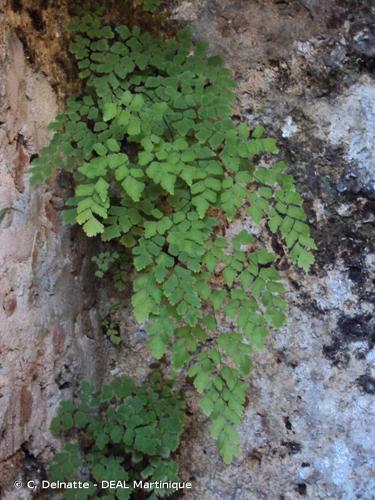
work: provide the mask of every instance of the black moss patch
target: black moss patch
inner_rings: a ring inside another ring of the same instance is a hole
[[[36,9],[29,9],[28,11],[32,24],[33,28],[37,31],[41,33],[45,32],[46,28],[46,25],[43,19],[41,11],[40,11]]]
[[[296,490],[301,496],[305,496],[307,493],[307,487],[305,483],[300,483],[296,485]]]
[[[341,342],[337,337],[334,337],[330,345],[324,345],[322,350],[323,354],[327,359],[331,361],[333,365],[342,368],[346,368],[348,365],[351,359],[346,345]]]
[[[11,3],[11,7],[13,11],[17,13],[22,11],[23,7],[21,0],[12,0]]]
[[[323,346],[323,355],[332,362],[333,365],[342,368],[346,368],[350,361],[349,347],[352,343],[359,342],[367,342],[367,349],[354,353],[358,359],[363,359],[368,351],[374,347],[375,343],[375,323],[371,315],[362,315],[350,316],[342,314],[339,319],[337,325],[337,329],[334,333],[331,343]]]
[[[367,374],[366,374],[359,376],[356,382],[358,386],[359,386],[360,390],[368,394],[375,395],[375,378]]]
[[[284,446],[287,448],[289,456],[290,455],[294,455],[298,453],[302,450],[302,445],[299,443],[295,441],[283,441],[282,444]]]
[[[364,316],[359,315],[352,317],[342,315],[338,321],[338,329],[344,342],[367,341],[369,345],[369,347],[373,347],[375,344],[375,326],[372,321],[372,317],[370,315]]]

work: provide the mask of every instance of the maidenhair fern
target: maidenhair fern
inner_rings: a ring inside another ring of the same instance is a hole
[[[224,67],[219,57],[206,57],[206,43],[192,44],[189,30],[180,31],[175,38],[166,39],[126,26],[102,26],[98,16],[88,14],[73,21],[71,28],[76,33],[70,49],[77,59],[84,90],[82,95],[69,98],[66,111],[51,125],[55,134],[50,144],[33,163],[32,180],[35,184],[50,176],[54,168],[62,166],[74,175],[75,195],[67,201],[66,222],[80,224],[89,237],[99,236],[103,242],[115,242],[131,251],[135,273],[132,301],[137,322],[147,324],[150,348],[157,359],[167,356],[173,373],[186,369],[201,397],[200,408],[212,421],[211,432],[226,463],[239,453],[239,435],[235,429],[243,413],[252,351],[263,347],[269,328],[281,328],[285,323],[285,301],[278,271],[273,265],[276,256],[264,249],[255,236],[244,230],[230,240],[224,236],[227,223],[241,213],[280,236],[292,262],[307,271],[314,259],[309,249],[315,248],[293,178],[285,172],[286,165],[281,162],[259,166],[260,155],[267,154],[267,164],[278,150],[274,139],[265,137],[262,126],[250,131],[246,123],[236,124],[231,118],[235,84],[230,71]]]
[[[104,319],[103,319],[101,324],[102,328],[112,344],[117,345],[121,344],[120,326],[121,322],[121,318],[120,314],[121,310],[121,302],[114,302],[110,305],[108,313]]]
[[[140,387],[126,376],[116,378],[109,383],[103,386],[99,394],[95,394],[94,388],[86,382],[82,383],[78,402],[75,406],[70,400],[61,402],[59,412],[52,422],[52,430],[59,435],[69,434],[77,440],[68,442],[60,453],[56,454],[48,471],[49,481],[72,481],[81,479],[83,468],[89,484],[88,489],[64,490],[64,499],[113,498],[124,500],[133,497],[137,490],[132,486],[141,480],[146,483],[165,482],[178,482],[178,465],[170,456],[178,448],[184,423],[184,403],[181,398],[158,373],[153,373],[146,384]],[[169,496],[175,492],[172,488],[150,487],[147,498],[152,499]],[[119,480],[128,482],[128,488],[114,489],[106,485]]]
[[[160,3],[160,0],[137,0],[136,3],[144,10],[151,13],[155,12],[158,7]]]

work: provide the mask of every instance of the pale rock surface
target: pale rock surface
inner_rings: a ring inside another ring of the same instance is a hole
[[[182,2],[175,14],[188,10],[196,39],[205,39],[222,54],[227,64],[234,69],[238,85],[239,114],[250,119],[251,126],[262,122],[280,138],[281,152],[290,163],[306,202],[306,207],[318,246],[317,262],[309,276],[289,268],[283,271],[290,305],[287,325],[282,331],[271,335],[265,352],[256,355],[245,419],[239,429],[242,437],[242,455],[229,467],[221,463],[209,434],[209,423],[200,415],[192,415],[180,458],[185,478],[193,480],[194,490],[185,497],[191,499],[204,498],[209,500],[310,499],[373,499],[375,489],[375,432],[374,428],[375,404],[374,351],[375,337],[374,310],[374,207],[370,183],[374,180],[375,114],[375,75],[365,56],[359,64],[357,56],[359,39],[369,41],[369,31],[375,12],[371,2],[364,2],[361,9],[333,1],[274,2],[262,0],[256,2],[196,0],[197,18],[195,22],[190,2]],[[357,36],[363,29],[366,35]]]
[[[11,207],[0,223],[0,476],[0,497],[6,499],[32,498],[30,490],[14,490],[11,486],[14,480],[40,479],[45,475],[44,466],[59,443],[50,433],[49,426],[61,399],[70,396],[82,377],[99,384],[102,376],[101,337],[97,337],[97,322],[93,305],[92,289],[88,284],[90,254],[84,241],[62,225],[58,210],[62,201],[57,187],[30,188],[27,173],[31,156],[48,143],[49,138],[46,127],[58,111],[56,96],[45,76],[32,70],[26,59],[23,46],[3,15],[0,27],[0,208]]]

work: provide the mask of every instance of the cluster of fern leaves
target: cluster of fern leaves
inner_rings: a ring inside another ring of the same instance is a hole
[[[137,0],[137,2],[136,2],[143,10],[147,12],[154,13],[157,9],[160,3],[160,0]]]
[[[103,26],[95,14],[87,14],[71,23],[75,36],[70,48],[77,60],[84,86],[83,94],[68,99],[66,111],[51,125],[55,134],[50,144],[33,163],[32,181],[38,183],[49,177],[56,166],[74,173],[75,195],[67,201],[66,222],[80,224],[88,237],[100,236],[103,242],[114,242],[130,251],[136,272],[132,301],[137,322],[147,324],[150,348],[156,358],[167,357],[174,372],[185,370],[201,395],[200,408],[212,421],[211,433],[226,464],[239,454],[239,436],[236,428],[243,414],[247,384],[243,379],[250,373],[250,353],[262,347],[269,328],[280,328],[285,322],[286,305],[278,271],[272,264],[276,256],[261,246],[255,236],[244,230],[230,240],[224,237],[225,227],[240,211],[281,238],[292,262],[307,271],[313,260],[311,249],[315,248],[303,208],[292,177],[285,172],[286,165],[281,162],[270,163],[270,155],[278,152],[274,138],[265,138],[262,126],[250,131],[246,123],[236,123],[231,119],[235,85],[230,71],[223,67],[220,57],[208,57],[206,43],[192,44],[189,30],[180,31],[175,38],[166,39],[126,26]],[[267,154],[267,166],[257,165],[262,154]]]
[[[94,388],[87,383],[82,383],[78,404],[74,405],[70,400],[61,402],[60,409],[52,424],[53,431],[57,434],[70,434],[79,440],[80,446],[74,442],[67,443],[63,450],[55,455],[48,472],[50,481],[72,481],[81,477],[84,469],[84,474],[89,483],[89,488],[76,490],[64,490],[64,498],[68,500],[103,497],[124,500],[131,498],[135,491],[132,485],[134,480],[173,482],[178,481],[178,465],[170,456],[178,448],[184,423],[184,403],[179,394],[171,390],[158,373],[153,373],[147,383],[141,387],[136,386],[131,379],[125,376],[116,378],[108,384],[103,386],[99,394],[95,395]],[[171,488],[156,488],[149,491],[148,499],[170,496],[175,491]],[[102,481],[118,481],[126,481],[129,488],[101,488]]]

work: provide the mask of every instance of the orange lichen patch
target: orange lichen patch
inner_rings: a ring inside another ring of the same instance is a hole
[[[52,225],[52,229],[55,233],[58,231],[60,224],[60,220],[57,212],[50,201],[45,205],[45,210],[46,216],[51,223]]]
[[[15,294],[12,290],[8,292],[7,292],[4,297],[2,302],[2,306],[6,316],[9,317],[13,314],[17,306],[17,299]]]
[[[23,137],[20,134],[18,137],[16,152],[16,156],[14,164],[13,176],[15,184],[17,190],[22,193],[25,189],[24,180],[24,175],[27,165],[28,167],[30,157],[24,145]]]
[[[31,392],[26,385],[21,388],[20,395],[20,425],[22,426],[26,425],[29,421],[31,417],[32,412],[33,398]]]
[[[64,330],[61,326],[57,325],[53,330],[53,346],[54,354],[57,355],[61,354],[64,350],[65,340],[66,334]]]

